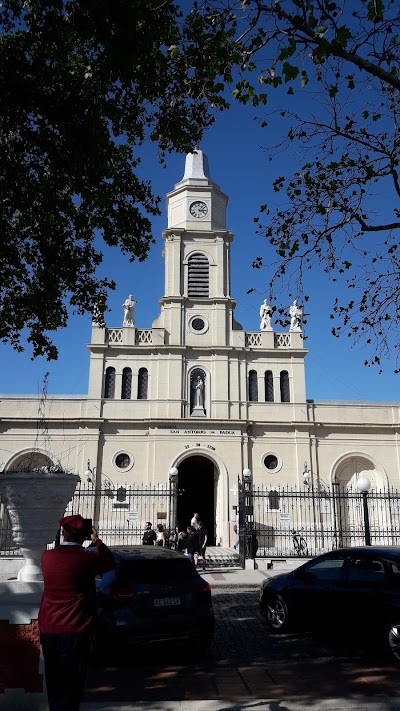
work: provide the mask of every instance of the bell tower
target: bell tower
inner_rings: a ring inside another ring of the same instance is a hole
[[[207,156],[201,150],[197,150],[186,156],[184,176],[180,182],[176,184],[173,191],[167,195],[168,223],[168,229],[180,228],[197,232],[226,229],[226,210],[228,198],[212,180],[210,176]]]
[[[228,198],[211,179],[206,155],[199,149],[186,156],[185,171],[182,179],[167,196],[168,226],[164,232],[165,284],[164,295],[160,302],[162,315],[153,323],[153,327],[164,327],[169,344],[192,346],[225,346],[230,344],[230,331],[241,327],[232,319],[235,303],[230,296],[230,245],[234,234],[226,229],[226,211]]]

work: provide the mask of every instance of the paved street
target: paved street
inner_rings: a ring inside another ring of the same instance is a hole
[[[241,586],[216,589],[213,593],[217,624],[215,640],[207,659],[198,661],[188,653],[183,656],[164,647],[144,648],[137,658],[91,668],[88,678],[85,702],[154,702],[208,700],[224,700],[276,699],[278,704],[269,708],[285,709],[277,700],[294,701],[315,709],[325,708],[325,700],[340,698],[356,703],[358,708],[363,708],[363,701],[391,699],[391,703],[378,706],[384,709],[400,709],[399,667],[388,658],[384,658],[375,651],[355,644],[350,647],[339,640],[297,635],[270,636],[258,609],[258,588]]]

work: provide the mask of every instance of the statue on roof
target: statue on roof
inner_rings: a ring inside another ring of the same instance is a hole
[[[302,330],[301,324],[303,312],[301,308],[297,305],[297,299],[295,299],[290,307],[289,314],[291,319],[290,328],[289,330],[292,332],[301,332]]]
[[[260,327],[260,331],[272,331],[273,329],[271,323],[272,311],[272,307],[269,305],[267,300],[265,299],[260,307],[260,316],[261,320]]]
[[[129,297],[123,302],[122,306],[124,310],[124,314],[123,327],[134,327],[134,307],[137,302],[133,299],[133,295],[129,293]]]

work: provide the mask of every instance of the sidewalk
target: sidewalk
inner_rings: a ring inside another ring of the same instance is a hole
[[[356,701],[345,699],[328,699],[320,700],[314,705],[293,702],[282,699],[256,699],[251,697],[240,702],[234,701],[207,700],[201,701],[167,701],[147,702],[135,701],[130,704],[122,703],[118,704],[82,703],[79,711],[366,711],[400,711],[400,699],[395,697],[380,699],[370,699],[366,698]]]
[[[262,580],[282,572],[287,572],[296,568],[300,565],[306,562],[306,558],[295,558],[291,559],[287,559],[283,562],[275,561],[272,568],[243,569],[237,566],[213,565],[207,568],[205,572],[201,569],[200,562],[197,567],[198,572],[214,587],[232,585],[247,585],[254,586],[261,585]],[[18,572],[23,564],[23,559],[19,558],[0,558],[0,582],[7,582],[12,580],[16,580]],[[259,564],[263,563],[261,558]]]

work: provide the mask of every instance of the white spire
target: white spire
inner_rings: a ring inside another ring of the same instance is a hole
[[[185,164],[185,171],[181,182],[191,178],[208,180],[210,177],[208,159],[206,155],[200,150],[196,148],[194,152],[187,154]]]
[[[207,156],[201,150],[196,148],[193,152],[186,155],[184,176],[179,183],[177,183],[175,187],[180,186],[183,184],[190,185],[215,185],[211,179],[210,174],[208,160]]]

